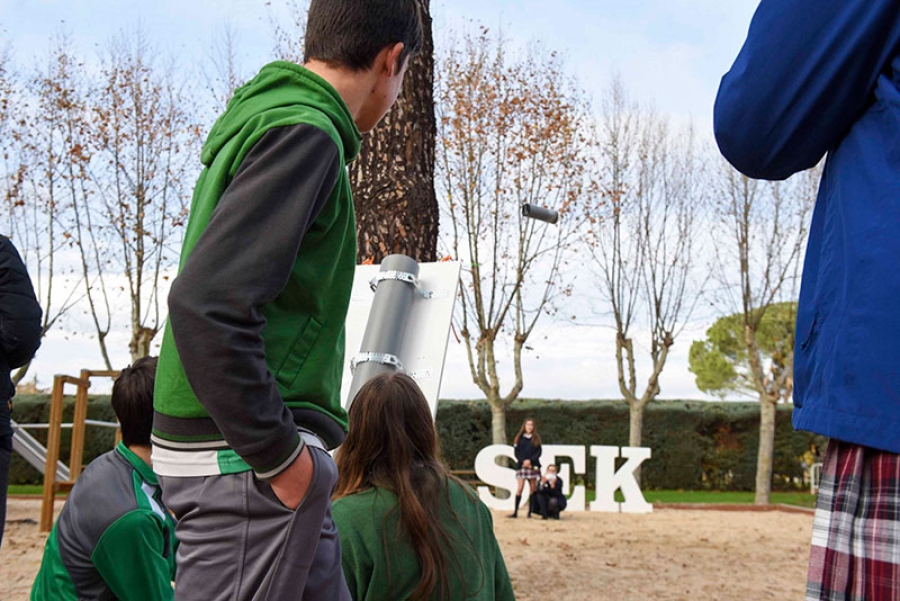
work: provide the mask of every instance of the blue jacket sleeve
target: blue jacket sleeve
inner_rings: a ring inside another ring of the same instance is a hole
[[[841,140],[851,126],[874,100],[873,90],[878,77],[886,72],[900,44],[900,0],[762,0],[752,20],[747,39],[732,67],[721,81],[714,109],[714,130],[720,150],[732,165],[750,177],[764,179],[784,179],[795,173],[815,166],[824,155]]]

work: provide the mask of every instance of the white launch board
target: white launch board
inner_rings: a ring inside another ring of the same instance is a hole
[[[457,293],[461,263],[454,261],[433,263],[420,263],[418,278],[420,290],[431,292],[430,298],[417,293],[410,309],[399,356],[405,371],[415,379],[428,401],[434,417],[436,412],[453,311]],[[374,295],[370,283],[380,270],[380,265],[361,265],[356,267],[354,282],[346,323],[346,350],[341,393],[342,403],[346,408],[352,379],[350,364],[354,356],[359,353]]]

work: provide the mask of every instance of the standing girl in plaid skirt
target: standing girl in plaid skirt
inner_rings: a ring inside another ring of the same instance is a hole
[[[529,483],[531,496],[536,492],[536,484],[541,475],[540,468],[541,442],[540,436],[535,428],[533,419],[526,418],[514,440],[515,454],[517,462],[517,488],[514,511],[509,517],[516,518],[524,487],[525,481]],[[531,503],[529,502],[527,517],[531,517]]]

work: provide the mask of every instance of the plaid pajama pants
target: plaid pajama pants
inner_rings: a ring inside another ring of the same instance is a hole
[[[822,470],[814,523],[807,588],[807,600],[852,601],[900,601],[900,455],[842,442],[830,440]]]

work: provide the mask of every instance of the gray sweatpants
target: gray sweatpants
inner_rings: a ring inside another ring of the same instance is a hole
[[[350,601],[351,597],[342,572],[340,540],[331,515],[331,497],[337,476],[336,465],[328,452],[309,446],[314,466],[314,475],[306,496],[296,511],[288,510],[276,497],[269,484],[256,478],[252,472],[204,477],[160,477],[164,502],[178,520],[176,535],[179,541],[175,593],[176,601],[270,601],[293,600],[322,601]]]

